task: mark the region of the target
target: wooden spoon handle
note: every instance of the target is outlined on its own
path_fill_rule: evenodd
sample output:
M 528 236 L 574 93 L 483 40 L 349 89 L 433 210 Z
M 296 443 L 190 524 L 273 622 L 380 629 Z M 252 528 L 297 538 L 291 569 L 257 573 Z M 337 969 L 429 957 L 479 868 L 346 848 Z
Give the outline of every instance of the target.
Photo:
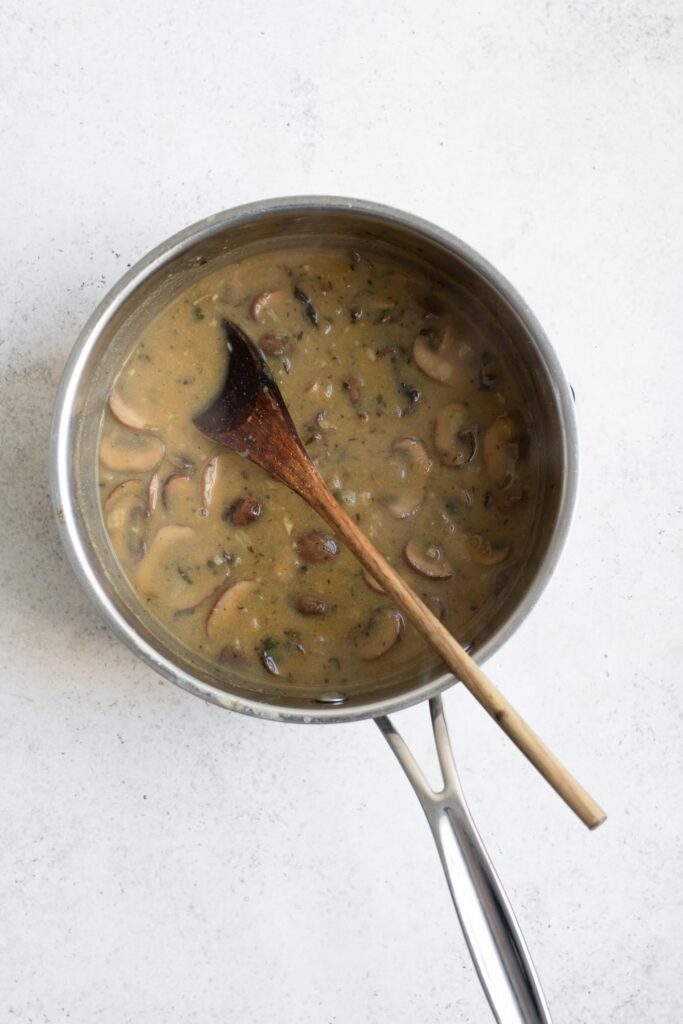
M 528 725 L 509 702 L 491 682 L 482 670 L 381 554 L 338 504 L 315 470 L 317 480 L 310 480 L 310 488 L 306 488 L 305 498 L 336 532 L 397 605 L 437 651 L 451 670 L 465 685 L 508 736 L 588 828 L 594 829 L 605 820 L 606 814 Z

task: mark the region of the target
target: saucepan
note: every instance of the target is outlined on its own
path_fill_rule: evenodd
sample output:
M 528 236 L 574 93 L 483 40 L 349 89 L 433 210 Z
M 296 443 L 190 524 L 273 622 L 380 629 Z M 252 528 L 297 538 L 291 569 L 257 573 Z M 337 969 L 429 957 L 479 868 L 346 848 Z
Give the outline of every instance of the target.
M 121 571 L 108 542 L 98 498 L 97 443 L 102 410 L 113 381 L 139 333 L 160 308 L 195 279 L 247 252 L 326 240 L 348 243 L 352 247 L 380 247 L 427 266 L 436 279 L 463 289 L 496 320 L 524 381 L 525 398 L 542 454 L 543 477 L 536 515 L 534 539 L 521 575 L 473 637 L 471 651 L 480 662 L 499 649 L 531 610 L 554 568 L 568 528 L 576 489 L 577 445 L 571 393 L 545 333 L 521 297 L 489 263 L 453 235 L 410 214 L 366 201 L 316 196 L 266 200 L 222 212 L 185 229 L 154 249 L 129 271 L 107 295 L 84 328 L 68 360 L 56 402 L 51 443 L 52 494 L 62 541 L 79 581 L 113 632 L 158 673 L 195 695 L 235 712 L 286 723 L 325 724 L 374 718 L 412 784 L 431 827 L 452 896 L 474 963 L 496 1019 L 505 1024 L 551 1020 L 533 964 L 506 896 L 472 820 L 461 789 L 449 741 L 440 694 L 456 680 L 438 669 L 425 677 L 372 689 L 360 680 L 351 693 L 315 692 L 303 685 L 285 690 L 277 680 L 258 689 L 226 669 L 195 660 L 145 609 Z M 431 788 L 388 715 L 422 701 L 428 702 L 444 785 L 438 793 Z

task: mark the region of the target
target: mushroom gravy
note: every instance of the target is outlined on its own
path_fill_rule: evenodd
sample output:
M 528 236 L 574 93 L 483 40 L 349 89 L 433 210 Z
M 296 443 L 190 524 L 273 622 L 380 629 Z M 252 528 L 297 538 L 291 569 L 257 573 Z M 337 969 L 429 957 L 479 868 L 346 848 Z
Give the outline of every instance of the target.
M 466 295 L 387 255 L 328 246 L 251 255 L 198 281 L 169 303 L 141 333 L 112 389 L 102 423 L 99 446 L 102 511 L 112 547 L 134 590 L 158 621 L 194 654 L 258 684 L 276 676 L 286 686 L 348 692 L 363 684 L 432 674 L 439 660 L 305 502 L 255 466 L 210 441 L 193 426 L 192 417 L 208 406 L 222 386 L 228 359 L 222 316 L 237 321 L 261 347 L 305 444 L 328 485 L 352 517 L 462 643 L 468 643 L 519 574 L 531 540 L 539 483 L 538 447 L 523 408 L 521 380 L 505 348 L 505 335 Z

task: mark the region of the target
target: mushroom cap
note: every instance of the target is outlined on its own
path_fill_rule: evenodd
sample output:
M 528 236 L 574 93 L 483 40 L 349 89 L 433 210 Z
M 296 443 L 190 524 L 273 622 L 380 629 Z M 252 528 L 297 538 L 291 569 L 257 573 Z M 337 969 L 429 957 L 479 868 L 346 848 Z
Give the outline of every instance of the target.
M 470 462 L 474 457 L 477 445 L 476 436 L 476 427 L 468 426 L 469 412 L 466 406 L 459 402 L 451 402 L 441 409 L 435 419 L 433 435 L 434 447 L 442 464 L 453 467 L 463 466 Z
M 403 633 L 404 625 L 403 618 L 399 612 L 392 608 L 378 608 L 373 613 L 354 644 L 357 656 L 363 660 L 373 660 L 387 653 L 398 641 Z
M 456 324 L 450 318 L 438 333 L 432 328 L 427 329 L 417 335 L 413 342 L 412 353 L 416 365 L 429 378 L 439 383 L 450 384 L 467 378 L 469 374 L 460 356 L 470 332 L 464 320 Z
M 485 566 L 492 566 L 500 564 L 508 558 L 512 550 L 511 544 L 495 544 L 482 536 L 477 534 L 473 534 L 468 537 L 468 548 L 471 560 L 480 565 Z
M 404 559 L 411 568 L 426 578 L 443 580 L 452 577 L 454 572 L 453 566 L 446 558 L 440 546 L 429 542 L 420 537 L 413 537 L 406 544 L 403 550 Z
M 160 483 L 159 474 L 155 471 L 150 478 L 147 490 L 147 500 L 148 510 L 151 515 L 156 510 L 159 500 L 161 488 Z
M 213 570 L 209 568 L 209 561 L 214 553 L 213 547 L 200 539 L 195 529 L 187 525 L 170 524 L 160 528 L 149 544 L 148 550 L 139 565 L 136 576 L 138 588 L 146 597 L 158 597 L 170 608 L 177 611 L 194 608 L 213 594 L 223 583 L 231 569 L 225 563 Z
M 393 442 L 390 450 L 404 477 L 400 484 L 401 492 L 384 499 L 383 503 L 392 516 L 398 519 L 407 518 L 415 514 L 423 504 L 427 478 L 432 468 L 432 461 L 421 441 L 413 437 L 402 437 Z
M 501 488 L 506 488 L 514 479 L 516 463 L 519 456 L 519 443 L 527 434 L 524 420 L 520 412 L 515 411 L 499 415 L 491 422 L 484 433 L 482 449 L 485 468 L 492 481 Z
M 326 615 L 329 610 L 329 603 L 323 598 L 315 594 L 309 593 L 298 594 L 294 602 L 295 608 L 301 615 L 318 617 Z
M 363 568 L 361 572 L 364 581 L 368 587 L 376 593 L 381 594 L 385 593 L 384 589 L 367 570 Z
M 153 434 L 129 431 L 109 434 L 102 439 L 99 451 L 100 460 L 105 467 L 115 472 L 125 473 L 146 472 L 154 470 L 162 461 L 165 449 L 161 440 Z
M 106 528 L 115 554 L 124 565 L 139 560 L 144 553 L 147 511 L 147 503 L 144 498 L 144 489 L 140 480 L 130 478 L 114 487 L 104 502 L 103 511 Z
M 229 518 L 235 526 L 244 527 L 251 525 L 261 517 L 262 511 L 262 506 L 258 499 L 249 495 L 242 495 L 235 500 L 230 507 L 229 512 Z
M 235 625 L 235 619 L 239 611 L 243 609 L 250 596 L 256 591 L 258 585 L 256 581 L 251 579 L 242 579 L 232 582 L 219 596 L 212 607 L 206 619 L 206 634 L 212 641 L 229 636 Z
M 122 425 L 130 429 L 137 431 L 152 431 L 157 429 L 157 425 L 151 422 L 146 414 L 141 410 L 136 409 L 124 400 L 115 387 L 111 392 L 108 399 L 108 404 L 110 411 L 116 420 Z
M 203 507 L 210 510 L 212 502 L 218 474 L 219 456 L 212 456 L 205 464 L 200 475 L 200 494 Z
M 284 306 L 290 303 L 289 295 L 282 289 L 263 290 L 253 297 L 249 307 L 249 314 L 252 320 L 260 324 L 275 320 L 284 312 Z
M 308 564 L 317 565 L 332 560 L 338 553 L 339 548 L 336 539 L 331 535 L 320 530 L 311 530 L 299 536 L 295 542 L 295 548 L 298 555 Z
M 194 519 L 199 505 L 197 488 L 194 479 L 187 474 L 175 473 L 166 478 L 162 487 L 162 503 L 165 510 L 176 519 Z

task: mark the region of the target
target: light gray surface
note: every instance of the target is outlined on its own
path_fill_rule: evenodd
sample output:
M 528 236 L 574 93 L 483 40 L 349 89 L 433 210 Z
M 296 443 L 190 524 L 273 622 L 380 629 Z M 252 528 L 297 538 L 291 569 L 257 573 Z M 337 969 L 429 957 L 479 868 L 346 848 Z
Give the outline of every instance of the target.
M 677 3 L 603 3 L 394 4 L 385 19 L 364 4 L 188 3 L 49 3 L 27 0 L 2 5 L 0 89 L 0 356 L 1 676 L 0 1021 L 134 1024 L 385 1024 L 488 1021 L 420 808 L 373 725 L 284 728 L 229 715 L 160 682 L 103 630 L 64 565 L 50 520 L 45 455 L 51 400 L 66 352 L 89 311 L 128 263 L 175 229 L 211 211 L 265 195 L 310 192 L 357 194 L 410 209 L 454 231 L 492 260 L 523 293 L 547 329 L 577 393 L 582 446 L 582 482 L 575 525 L 555 579 L 522 631 L 489 665 L 492 676 L 607 807 L 611 819 L 593 836 L 584 831 L 462 691 L 447 696 L 451 728 L 469 801 L 519 916 L 557 1022 L 676 1023 L 683 1017 L 681 872 L 680 519 L 680 391 L 683 369 L 681 158 L 681 15 Z M 427 709 L 400 716 L 401 727 L 427 750 Z

